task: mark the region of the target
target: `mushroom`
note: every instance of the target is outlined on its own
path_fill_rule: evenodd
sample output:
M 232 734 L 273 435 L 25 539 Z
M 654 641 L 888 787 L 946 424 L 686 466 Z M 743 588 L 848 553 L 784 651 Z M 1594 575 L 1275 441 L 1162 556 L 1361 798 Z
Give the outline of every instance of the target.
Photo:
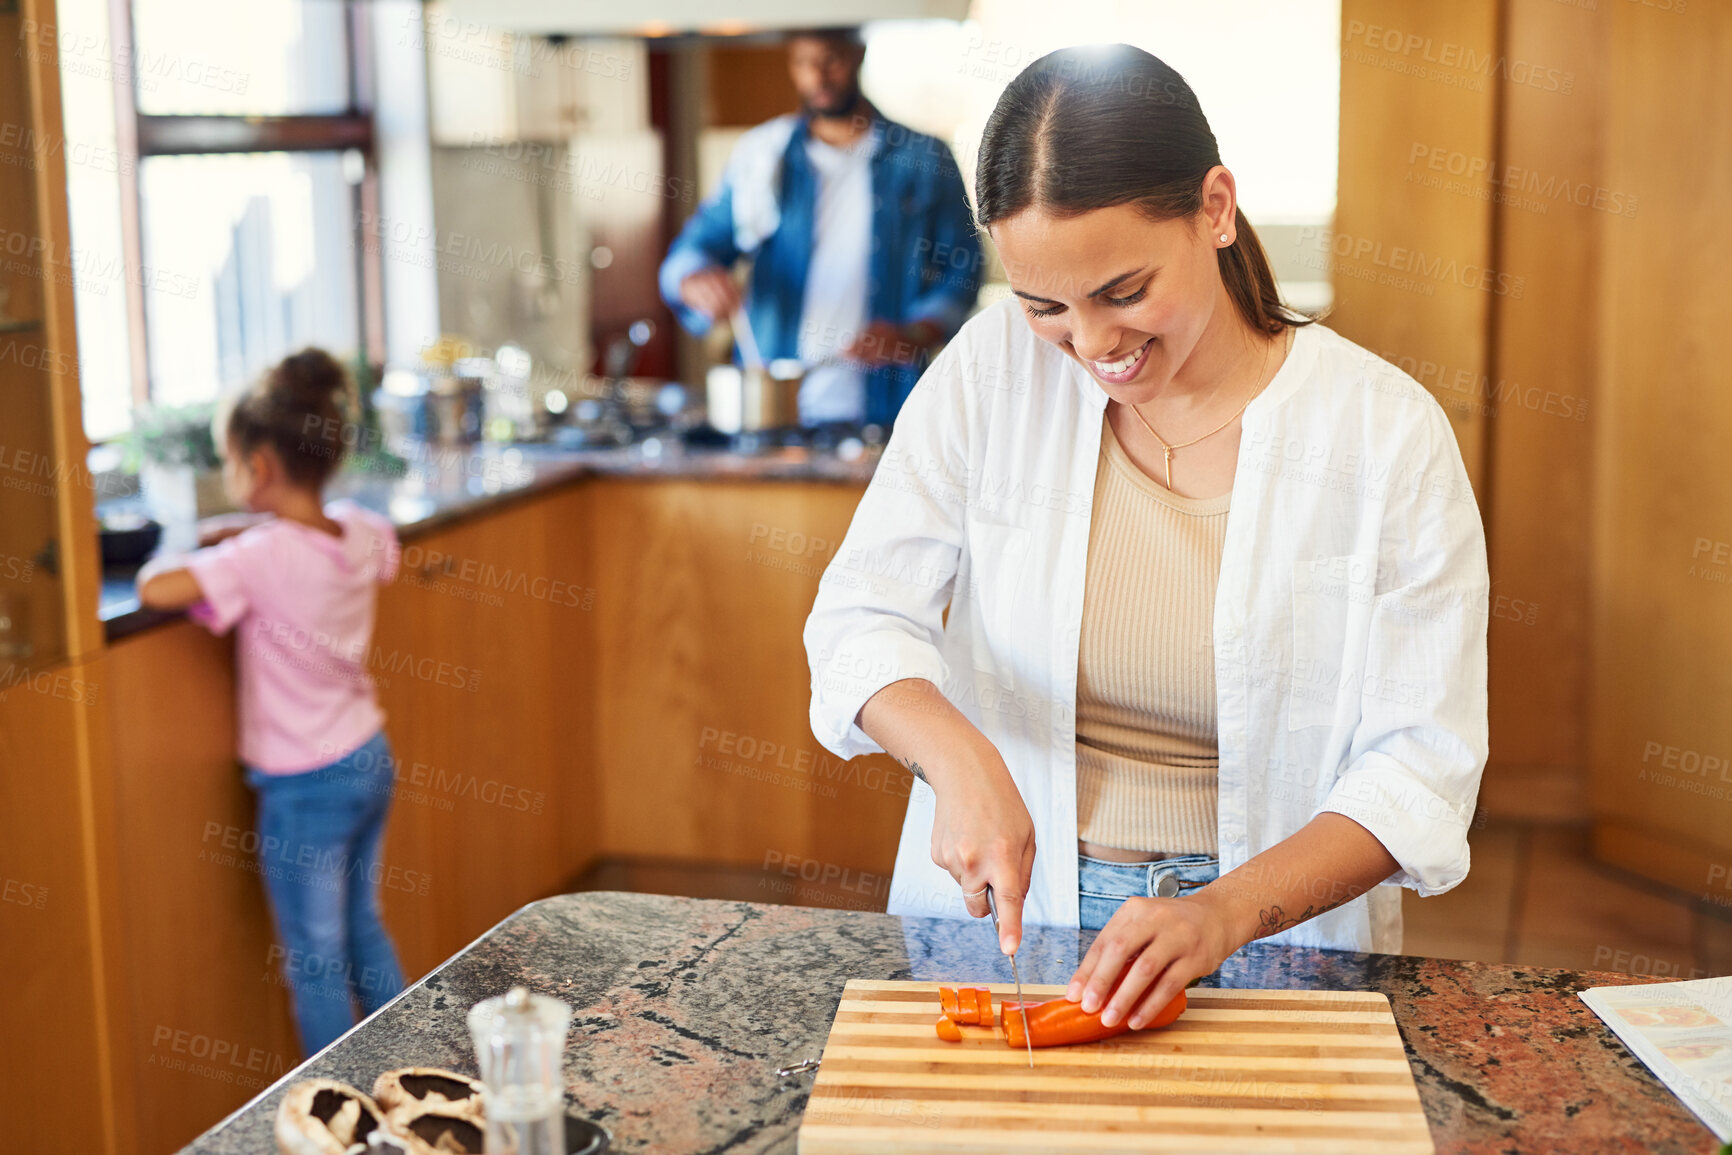
M 380 1108 L 368 1095 L 346 1084 L 326 1078 L 300 1081 L 290 1087 L 279 1104 L 274 1129 L 280 1155 L 379 1155 L 386 1152 L 396 1155 L 410 1155 L 407 1143 L 392 1132 Z

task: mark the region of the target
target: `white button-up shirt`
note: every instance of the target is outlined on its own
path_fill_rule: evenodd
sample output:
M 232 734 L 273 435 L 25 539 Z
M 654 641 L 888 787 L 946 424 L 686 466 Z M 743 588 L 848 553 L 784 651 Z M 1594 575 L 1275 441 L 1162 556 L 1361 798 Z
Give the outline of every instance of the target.
M 1400 950 L 1400 885 L 1433 895 L 1458 885 L 1470 866 L 1466 837 L 1488 748 L 1486 631 L 1490 589 L 1482 523 L 1453 433 L 1437 400 L 1406 374 L 1319 324 L 1300 328 L 1281 370 L 1245 410 L 1213 619 L 1219 746 L 1218 850 L 1223 874 L 1291 835 L 1322 810 L 1348 815 L 1377 837 L 1401 867 L 1382 887 L 1268 940 L 1288 944 L 1391 952 Z M 845 759 L 882 749 L 855 724 L 860 707 L 883 687 L 906 677 L 933 681 L 1000 751 L 1035 823 L 1036 857 L 1024 918 L 1043 925 L 1078 925 L 1075 705 L 1086 552 L 1106 393 L 1081 366 L 1033 334 L 1010 299 L 975 316 L 932 364 L 907 402 L 840 549 L 828 567 L 804 634 L 812 671 L 811 727 L 824 746 Z M 892 914 L 966 917 L 959 886 L 929 858 L 936 795 L 917 780 L 906 813 L 889 901 Z M 1298 886 L 1320 906 L 1343 897 L 1333 879 L 1268 878 L 1271 889 Z M 1161 581 L 1160 559 L 1149 558 L 1149 582 Z

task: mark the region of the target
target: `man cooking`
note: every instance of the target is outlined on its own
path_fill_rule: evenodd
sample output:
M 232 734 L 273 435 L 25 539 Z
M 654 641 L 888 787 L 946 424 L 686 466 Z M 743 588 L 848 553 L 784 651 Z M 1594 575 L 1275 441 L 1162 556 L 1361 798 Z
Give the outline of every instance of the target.
M 803 108 L 753 128 L 738 141 L 717 192 L 699 206 L 671 247 L 660 269 L 660 291 L 683 325 L 698 335 L 742 307 L 741 295 L 729 269 L 743 256 L 753 259 L 744 309 L 763 360 L 798 358 L 809 367 L 798 398 L 801 424 L 891 423 L 935 346 L 953 334 L 971 310 L 978 292 L 980 251 L 959 171 L 945 143 L 885 119 L 859 92 L 859 71 L 865 47 L 853 28 L 794 32 L 788 39 L 789 70 Z

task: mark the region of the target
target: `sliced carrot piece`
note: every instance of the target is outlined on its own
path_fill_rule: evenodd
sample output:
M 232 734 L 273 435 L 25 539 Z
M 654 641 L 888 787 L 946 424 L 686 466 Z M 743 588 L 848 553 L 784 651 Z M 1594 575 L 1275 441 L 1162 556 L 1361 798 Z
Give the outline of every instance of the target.
M 937 1036 L 944 1041 L 955 1043 L 961 1041 L 962 1036 L 959 1026 L 950 1017 L 942 1016 L 937 1019 L 935 1024 Z

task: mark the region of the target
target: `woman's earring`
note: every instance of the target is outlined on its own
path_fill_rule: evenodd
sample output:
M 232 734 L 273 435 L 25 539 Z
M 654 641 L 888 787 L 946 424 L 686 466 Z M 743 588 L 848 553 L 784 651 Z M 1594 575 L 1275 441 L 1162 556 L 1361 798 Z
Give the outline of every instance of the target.
M 1220 239 L 1221 243 L 1225 244 L 1229 243 L 1229 238 L 1227 234 L 1224 233 L 1220 235 Z

